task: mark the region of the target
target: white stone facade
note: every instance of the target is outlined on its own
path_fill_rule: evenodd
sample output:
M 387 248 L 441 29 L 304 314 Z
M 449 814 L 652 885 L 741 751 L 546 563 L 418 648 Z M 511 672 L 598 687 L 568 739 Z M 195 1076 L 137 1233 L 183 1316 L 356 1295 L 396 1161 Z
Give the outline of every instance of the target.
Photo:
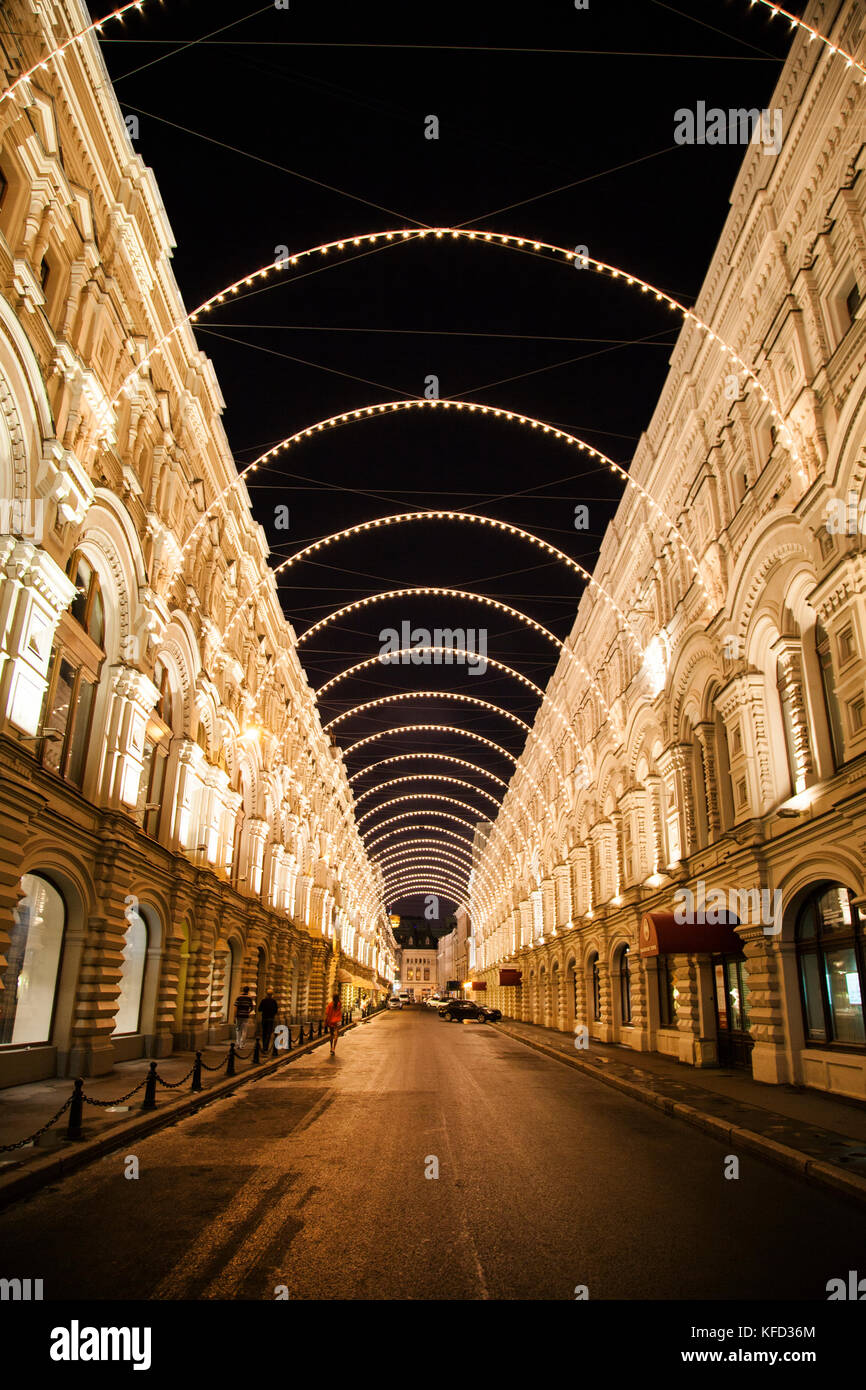
M 866 944 L 855 904 L 866 897 L 866 174 L 866 86 L 842 58 L 796 34 L 771 106 L 783 112 L 784 141 L 774 158 L 750 145 L 733 191 L 731 209 L 694 311 L 682 327 L 661 399 L 630 467 L 639 488 L 628 488 L 603 543 L 593 589 L 588 589 L 505 801 L 530 849 L 500 814 L 474 882 L 473 925 L 489 1001 L 515 1017 L 671 1055 L 696 1065 L 716 1064 L 725 1021 L 716 1013 L 719 996 L 733 1009 L 748 991 L 744 1063 L 764 1082 L 806 1084 L 866 1100 L 866 1039 L 860 1039 Z M 684 949 L 642 955 L 643 915 L 671 913 L 681 887 L 697 892 L 699 882 L 736 902 L 762 890 L 781 906 L 775 927 L 739 918 L 740 967 L 702 946 L 700 925 Z M 803 904 L 831 884 L 845 899 L 836 932 L 845 949 L 824 951 L 825 983 L 821 985 Z M 805 16 L 862 61 L 866 52 L 863 7 L 851 2 L 836 9 L 810 3 Z M 522 987 L 498 987 L 501 967 L 522 971 Z M 721 994 L 716 995 L 716 968 L 732 972 Z M 675 1017 L 665 1018 L 665 996 L 674 999 Z
M 89 37 L 0 102 L 0 965 L 0 1085 L 55 1074 L 105 1072 L 118 1060 L 226 1037 L 231 1002 L 242 983 L 276 990 L 283 1018 L 318 1017 L 335 978 L 353 980 L 376 997 L 390 988 L 396 953 L 375 876 L 354 824 L 353 801 L 341 755 L 324 732 L 272 579 L 267 580 L 267 542 L 250 509 L 221 426 L 222 397 L 212 366 L 183 326 L 123 389 L 135 366 L 187 315 L 171 270 L 172 235 L 155 181 L 132 147 L 97 44 Z M 3 70 L 15 77 L 90 21 L 80 0 L 37 7 L 15 0 L 4 7 Z M 56 955 L 55 996 L 47 1010 L 32 1002 L 37 933 Z M 224 506 L 204 515 L 225 490 Z

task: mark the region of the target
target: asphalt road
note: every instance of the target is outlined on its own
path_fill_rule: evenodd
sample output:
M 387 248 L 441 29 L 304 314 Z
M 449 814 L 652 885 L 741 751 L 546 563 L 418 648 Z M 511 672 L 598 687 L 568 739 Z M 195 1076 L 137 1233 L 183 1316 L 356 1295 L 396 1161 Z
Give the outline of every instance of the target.
M 135 1145 L 140 1176 L 127 1179 L 128 1156 L 120 1151 L 0 1215 L 0 1276 L 43 1277 L 45 1299 L 273 1299 L 282 1285 L 291 1299 L 573 1299 L 577 1285 L 587 1285 L 590 1299 L 826 1299 L 826 1280 L 866 1266 L 866 1217 L 862 1211 L 748 1155 L 740 1155 L 740 1178 L 726 1179 L 724 1145 L 516 1042 L 489 1025 L 447 1024 L 418 1007 L 378 1018 L 342 1037 L 333 1061 L 324 1047 Z

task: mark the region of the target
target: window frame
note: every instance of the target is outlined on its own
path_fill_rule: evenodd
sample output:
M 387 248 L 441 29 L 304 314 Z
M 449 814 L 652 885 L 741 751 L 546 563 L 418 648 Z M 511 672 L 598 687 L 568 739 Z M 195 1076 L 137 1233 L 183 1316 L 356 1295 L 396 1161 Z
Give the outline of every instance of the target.
M 850 890 L 843 884 L 825 880 L 812 886 L 798 908 L 794 928 L 794 937 L 797 973 L 805 1046 L 847 1052 L 866 1053 L 866 1035 L 862 1042 L 839 1041 L 836 1037 L 836 1020 L 827 984 L 826 937 L 822 937 L 823 916 L 819 909 L 820 899 L 831 889 L 840 889 L 847 894 L 852 919 L 849 932 L 832 938 L 831 950 L 852 949 L 858 975 L 864 1024 L 866 1030 L 866 1005 L 862 1002 L 866 997 L 866 925 Z M 817 960 L 819 995 L 825 1035 L 822 1039 L 811 1036 L 807 998 L 801 961 L 809 955 Z M 814 915 L 815 929 L 814 938 L 804 943 L 800 937 L 801 922 L 810 907 Z

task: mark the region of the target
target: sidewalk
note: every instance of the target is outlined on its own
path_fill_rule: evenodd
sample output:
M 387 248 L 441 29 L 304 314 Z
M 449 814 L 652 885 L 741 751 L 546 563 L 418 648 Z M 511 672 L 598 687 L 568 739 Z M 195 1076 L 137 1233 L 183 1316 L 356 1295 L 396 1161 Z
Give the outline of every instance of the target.
M 797 1173 L 808 1180 L 866 1203 L 866 1104 L 838 1099 L 807 1088 L 765 1085 L 735 1071 L 693 1068 L 655 1053 L 638 1053 L 622 1046 L 591 1041 L 587 1050 L 576 1050 L 574 1036 L 504 1018 L 494 1028 L 629 1095 L 708 1132 L 730 1144 L 732 1153 L 745 1149 Z
M 70 1108 L 35 1141 L 0 1154 L 0 1206 L 6 1205 L 121 1145 L 175 1120 L 252 1079 L 266 1075 L 328 1042 L 327 1033 L 298 1045 L 299 1025 L 292 1025 L 293 1048 L 263 1055 L 258 1066 L 252 1064 L 254 1042 L 250 1039 L 237 1057 L 235 1077 L 226 1078 L 229 1042 L 214 1044 L 202 1049 L 202 1091 L 191 1092 L 195 1052 L 178 1052 L 160 1059 L 142 1058 L 116 1065 L 109 1075 L 84 1079 L 84 1096 L 98 1104 L 84 1103 L 81 1140 L 66 1139 Z M 47 1125 L 73 1094 L 74 1078 L 51 1079 L 0 1090 L 0 1145 L 16 1145 Z M 157 1084 L 156 1109 L 141 1110 L 151 1060 L 157 1060 L 157 1075 L 169 1088 Z M 341 1032 L 373 1022 L 375 1015 L 343 1025 Z

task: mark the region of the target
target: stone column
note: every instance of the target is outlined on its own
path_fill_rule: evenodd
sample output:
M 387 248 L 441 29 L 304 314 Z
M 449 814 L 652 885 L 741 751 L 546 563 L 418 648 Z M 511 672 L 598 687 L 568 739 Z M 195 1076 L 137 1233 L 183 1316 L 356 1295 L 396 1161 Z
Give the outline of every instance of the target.
M 771 1084 L 792 1083 L 792 1078 L 787 1042 L 781 978 L 780 937 L 765 934 L 762 927 L 741 927 L 736 932 L 744 941 L 748 990 L 748 1015 L 749 1031 L 754 1041 L 751 1060 L 753 1079 Z
M 126 916 L 129 878 L 128 869 L 121 865 L 118 846 L 108 834 L 98 853 L 94 868 L 97 891 L 97 906 L 88 919 L 77 986 L 68 1064 L 70 1073 L 88 1076 L 105 1074 L 114 1068 L 112 1037 L 123 964 L 123 951 L 128 922 Z
M 715 744 L 715 730 L 712 722 L 705 722 L 695 726 L 694 732 L 698 742 L 703 770 L 705 801 L 707 812 L 708 838 L 711 843 L 718 838 L 721 832 L 721 821 L 719 805 L 718 771 Z
M 143 762 L 145 735 L 148 717 L 160 693 L 150 679 L 136 669 L 121 665 L 112 669 L 111 694 L 105 734 L 105 748 L 102 766 L 102 786 L 100 800 L 111 808 L 133 808 L 137 805 Z
M 568 864 L 563 863 L 554 867 L 554 873 L 556 904 L 556 926 L 558 931 L 566 930 L 572 921 L 571 875 Z
M 649 859 L 649 870 L 650 874 L 662 872 L 666 866 L 668 858 L 665 845 L 666 838 L 663 813 L 662 792 L 662 778 L 656 774 L 649 774 L 645 780 L 647 791 L 647 807 L 649 823 L 648 829 Z
M 37 733 L 48 683 L 48 674 L 55 633 L 61 615 L 74 596 L 75 586 L 52 559 L 32 541 L 13 535 L 0 536 L 0 709 L 13 725 L 24 733 L 33 736 Z M 0 516 L 0 527 L 10 523 Z
M 779 692 L 783 710 L 783 717 L 789 730 L 794 766 L 792 770 L 793 790 L 795 794 L 804 790 L 814 779 L 814 767 L 803 687 L 802 652 L 800 640 L 793 638 L 780 638 L 771 649 L 777 654 L 779 678 Z
M 542 899 L 542 932 L 545 938 L 551 935 L 556 931 L 557 914 L 556 909 L 555 886 L 553 878 L 545 878 L 542 883 L 541 889 Z

